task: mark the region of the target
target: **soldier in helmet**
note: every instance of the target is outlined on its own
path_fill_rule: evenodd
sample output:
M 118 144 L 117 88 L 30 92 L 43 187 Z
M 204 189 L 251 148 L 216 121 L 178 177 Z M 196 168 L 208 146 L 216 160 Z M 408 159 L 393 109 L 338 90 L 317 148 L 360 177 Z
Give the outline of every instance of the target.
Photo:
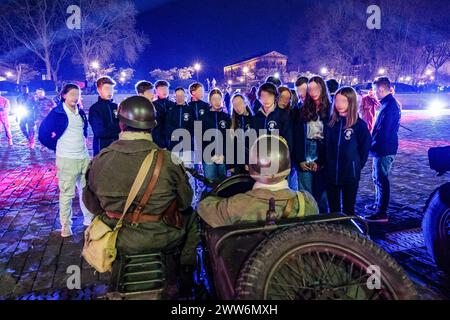
M 140 191 L 124 218 L 124 224 L 118 235 L 116 246 L 119 255 L 148 253 L 154 250 L 170 250 L 174 248 L 181 248 L 180 262 L 184 270 L 192 270 L 195 262 L 195 248 L 199 240 L 191 204 L 193 193 L 186 174 L 183 164 L 172 156 L 170 151 L 162 150 L 153 142 L 151 132 L 157 125 L 154 104 L 144 97 L 138 96 L 133 96 L 126 99 L 120 104 L 118 113 L 121 131 L 119 139 L 101 151 L 91 162 L 86 175 L 87 183 L 83 191 L 83 200 L 93 214 L 100 215 L 103 222 L 113 228 L 117 223 L 120 217 L 132 185 L 144 159 L 152 150 L 157 149 L 152 165 Z M 149 200 L 138 217 L 133 212 L 142 198 L 145 190 L 152 176 L 158 161 L 158 152 L 162 154 L 162 163 L 157 181 Z M 169 283 L 174 282 L 174 275 L 170 274 L 167 279 Z
M 256 182 L 253 189 L 243 194 L 239 194 L 228 198 L 223 198 L 215 196 L 209 196 L 199 203 L 198 213 L 204 221 L 213 227 L 249 222 L 265 221 L 270 199 L 274 198 L 275 202 L 276 219 L 297 217 L 308 215 L 315 215 L 319 213 L 318 206 L 312 195 L 307 192 L 296 192 L 290 189 L 286 178 L 290 172 L 290 159 L 288 145 L 283 137 L 272 135 L 264 135 L 259 137 L 251 147 L 249 170 L 251 176 Z

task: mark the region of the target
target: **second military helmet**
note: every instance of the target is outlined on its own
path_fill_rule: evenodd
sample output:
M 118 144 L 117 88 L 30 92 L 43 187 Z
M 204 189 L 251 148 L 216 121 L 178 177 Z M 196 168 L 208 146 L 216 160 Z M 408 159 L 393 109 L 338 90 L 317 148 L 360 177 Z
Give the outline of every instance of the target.
M 288 176 L 290 172 L 290 157 L 288 145 L 285 139 L 276 135 L 262 135 L 253 144 L 250 150 L 249 162 L 249 172 L 252 178 L 259 182 L 267 184 L 275 184 L 280 182 Z
M 151 129 L 157 126 L 156 115 L 156 111 L 153 103 L 146 98 L 141 96 L 132 96 L 122 101 L 119 105 L 118 117 L 121 122 L 128 126 L 133 128 L 146 130 Z

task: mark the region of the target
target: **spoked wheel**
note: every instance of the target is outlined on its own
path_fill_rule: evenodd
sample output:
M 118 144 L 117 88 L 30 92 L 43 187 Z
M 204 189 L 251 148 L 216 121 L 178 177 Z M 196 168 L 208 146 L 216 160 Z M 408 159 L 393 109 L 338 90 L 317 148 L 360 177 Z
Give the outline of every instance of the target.
M 418 296 L 413 284 L 398 264 L 385 252 L 371 241 L 345 227 L 334 225 L 305 225 L 279 231 L 261 243 L 255 250 L 242 268 L 236 287 L 236 299 L 277 300 L 370 300 L 414 299 Z

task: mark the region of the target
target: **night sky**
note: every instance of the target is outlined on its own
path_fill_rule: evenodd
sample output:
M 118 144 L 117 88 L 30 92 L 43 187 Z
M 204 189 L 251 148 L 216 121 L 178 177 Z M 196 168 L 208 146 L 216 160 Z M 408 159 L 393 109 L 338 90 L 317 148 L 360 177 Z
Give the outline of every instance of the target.
M 139 12 L 138 21 L 138 28 L 148 35 L 150 42 L 141 58 L 134 66 L 137 70 L 136 77 L 148 77 L 148 72 L 156 68 L 166 69 L 191 65 L 197 60 L 203 65 L 203 71 L 210 76 L 222 77 L 223 66 L 262 52 L 275 50 L 285 54 L 289 54 L 288 41 L 289 29 L 292 22 L 302 18 L 302 5 L 310 1 L 300 0 L 281 1 L 267 0 L 218 0 L 212 1 L 188 0 L 173 1 L 167 0 L 135 0 L 136 5 Z

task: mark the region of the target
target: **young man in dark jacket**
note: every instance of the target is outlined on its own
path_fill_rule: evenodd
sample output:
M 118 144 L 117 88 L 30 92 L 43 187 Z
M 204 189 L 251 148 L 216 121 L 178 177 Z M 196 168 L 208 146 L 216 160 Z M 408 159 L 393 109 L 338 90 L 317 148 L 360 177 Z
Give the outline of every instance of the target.
M 178 129 L 185 129 L 190 136 L 190 140 L 189 144 L 190 150 L 188 151 L 193 151 L 193 145 L 195 113 L 191 106 L 186 103 L 185 92 L 184 88 L 180 87 L 175 89 L 175 96 L 176 102 L 167 109 L 166 118 L 166 129 L 167 145 L 169 150 L 172 150 L 176 145 L 180 143 L 179 138 L 174 136 L 174 132 Z
M 390 91 L 391 87 L 391 83 L 387 77 L 379 77 L 373 83 L 373 89 L 377 98 L 381 104 L 381 108 L 378 114 L 372 133 L 372 143 L 370 153 L 373 157 L 373 179 L 376 190 L 376 195 L 375 204 L 371 206 L 366 206 L 366 209 L 375 211 L 375 213 L 365 218 L 368 222 L 377 222 L 384 223 L 388 222 L 387 210 L 389 205 L 390 197 L 390 187 L 389 176 L 394 159 L 398 149 L 398 132 L 400 124 L 401 114 L 401 110 L 399 104 Z
M 68 237 L 72 235 L 72 201 L 75 196 L 75 187 L 78 188 L 80 203 L 80 207 L 84 217 L 83 225 L 88 226 L 91 222 L 93 216 L 85 206 L 82 200 L 82 190 L 86 183 L 85 177 L 90 159 L 86 143 L 88 124 L 87 118 L 83 110 L 79 108 L 80 94 L 80 90 L 78 86 L 74 84 L 66 84 L 61 91 L 61 102 L 54 108 L 50 112 L 42 122 L 39 128 L 39 141 L 46 147 L 56 152 L 56 162 L 58 182 L 58 186 L 60 191 L 59 198 L 59 210 L 61 227 L 61 237 Z
M 92 128 L 94 134 L 93 143 L 93 155 L 95 156 L 104 148 L 105 148 L 118 139 L 120 131 L 118 115 L 118 105 L 112 101 L 114 92 L 114 88 L 116 84 L 114 80 L 106 76 L 98 79 L 97 82 L 97 90 L 99 94 L 98 101 L 89 108 L 89 122 Z
M 158 125 L 153 131 L 153 138 L 155 143 L 162 148 L 168 148 L 169 137 L 167 131 L 166 121 L 168 110 L 175 106 L 175 102 L 168 100 L 169 94 L 169 88 L 170 84 L 166 81 L 162 80 L 158 80 L 155 84 L 155 87 L 157 98 L 153 103 L 156 109 L 157 113 L 157 119 Z
M 277 105 L 276 100 L 278 93 L 276 86 L 271 83 L 265 83 L 258 88 L 258 98 L 262 105 L 253 118 L 253 123 L 254 127 L 259 137 L 260 133 L 259 130 L 267 130 L 266 134 L 271 134 L 274 130 L 278 130 L 280 135 L 287 141 L 290 149 L 292 148 L 292 133 L 291 122 L 289 119 L 289 113 L 286 112 Z
M 189 105 L 194 111 L 196 116 L 195 120 L 200 120 L 200 117 L 204 114 L 209 111 L 210 107 L 208 103 L 204 101 L 203 102 L 204 92 L 204 88 L 202 84 L 197 82 L 192 84 L 189 87 L 189 92 L 191 96 L 191 101 Z

